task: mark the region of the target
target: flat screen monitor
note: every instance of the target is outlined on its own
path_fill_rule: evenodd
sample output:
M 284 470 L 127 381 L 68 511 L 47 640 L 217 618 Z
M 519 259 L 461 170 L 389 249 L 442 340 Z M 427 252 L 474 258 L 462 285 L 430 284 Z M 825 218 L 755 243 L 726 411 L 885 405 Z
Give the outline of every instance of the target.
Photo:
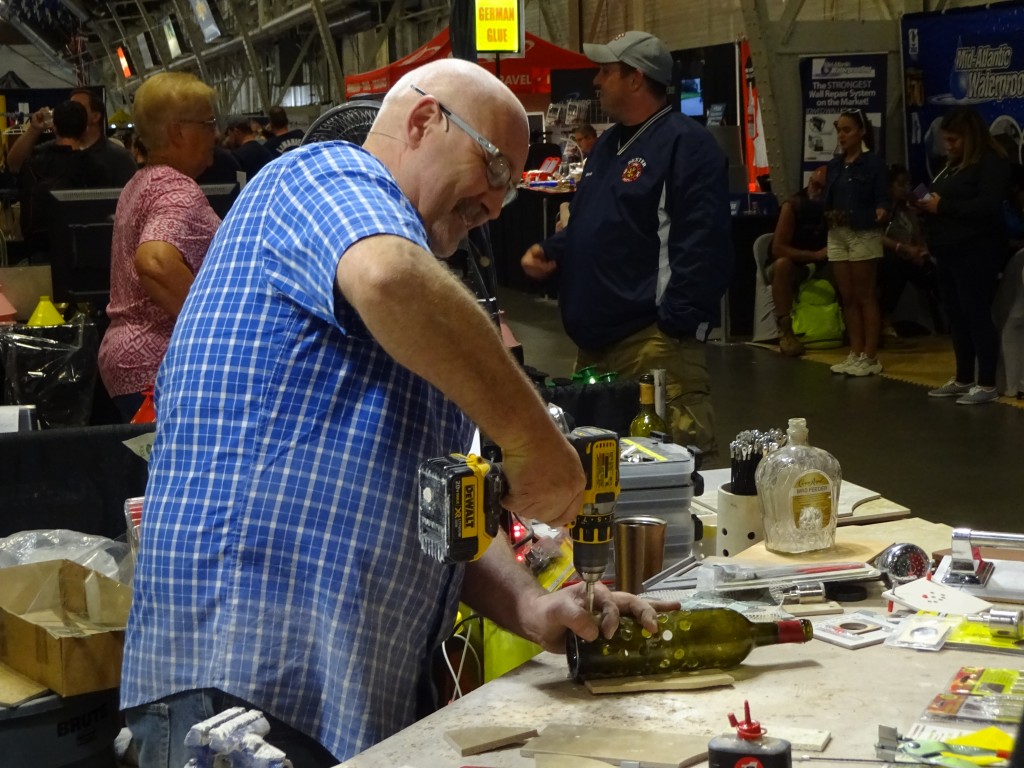
M 680 109 L 683 114 L 693 117 L 704 117 L 704 104 L 700 78 L 684 78 L 680 83 Z
M 239 185 L 236 183 L 228 184 L 209 184 L 201 185 L 200 187 L 206 196 L 212 208 L 222 220 L 225 218 L 233 203 L 239 193 Z
M 118 187 L 74 190 L 51 190 L 50 230 L 50 259 L 54 298 L 59 301 L 69 301 L 85 293 L 98 294 L 110 292 L 110 262 L 115 210 L 122 190 Z M 238 184 L 201 185 L 201 187 L 214 210 L 223 220 L 238 194 Z
M 109 292 L 110 256 L 114 215 L 121 188 L 99 188 L 77 190 L 51 190 L 50 222 L 50 260 L 54 298 L 59 301 L 69 301 L 74 298 L 73 294 Z

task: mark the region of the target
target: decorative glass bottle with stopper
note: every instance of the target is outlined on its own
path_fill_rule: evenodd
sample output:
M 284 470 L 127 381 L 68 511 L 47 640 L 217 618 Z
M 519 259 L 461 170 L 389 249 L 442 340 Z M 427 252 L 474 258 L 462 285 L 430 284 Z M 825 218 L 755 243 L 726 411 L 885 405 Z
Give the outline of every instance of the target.
M 840 464 L 828 451 L 807 444 L 808 433 L 805 418 L 789 419 L 787 444 L 765 456 L 756 469 L 755 482 L 762 509 L 766 549 L 778 553 L 798 553 L 829 549 L 834 547 L 841 476 Z

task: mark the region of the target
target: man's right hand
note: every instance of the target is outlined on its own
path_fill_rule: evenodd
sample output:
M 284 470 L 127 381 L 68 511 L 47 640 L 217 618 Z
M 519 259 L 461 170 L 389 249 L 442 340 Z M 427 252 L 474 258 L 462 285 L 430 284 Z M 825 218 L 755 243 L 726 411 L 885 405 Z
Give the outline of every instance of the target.
M 7 169 L 12 173 L 18 174 L 31 157 L 33 150 L 42 138 L 52 114 L 48 107 L 36 111 L 30 115 L 23 131 L 9 147 L 6 160 Z
M 586 480 L 579 456 L 567 439 L 560 433 L 552 422 L 550 435 L 528 442 L 521 450 L 502 445 L 502 465 L 510 490 L 501 504 L 519 518 L 539 520 L 555 527 L 572 522 L 579 513 Z
M 540 244 L 533 244 L 521 258 L 521 265 L 526 275 L 535 280 L 542 281 L 550 277 L 558 267 L 555 262 L 547 258 L 543 249 Z
M 43 108 L 38 110 L 30 115 L 29 126 L 41 132 L 47 128 L 47 122 L 52 119 L 52 111 L 48 108 Z

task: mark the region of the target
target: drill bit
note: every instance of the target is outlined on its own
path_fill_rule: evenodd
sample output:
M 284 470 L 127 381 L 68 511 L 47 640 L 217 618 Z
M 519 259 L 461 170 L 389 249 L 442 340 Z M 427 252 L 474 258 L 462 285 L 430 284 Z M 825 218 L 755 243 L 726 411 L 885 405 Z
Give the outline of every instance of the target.
M 586 579 L 585 584 L 588 614 L 593 614 L 594 592 L 594 582 Z

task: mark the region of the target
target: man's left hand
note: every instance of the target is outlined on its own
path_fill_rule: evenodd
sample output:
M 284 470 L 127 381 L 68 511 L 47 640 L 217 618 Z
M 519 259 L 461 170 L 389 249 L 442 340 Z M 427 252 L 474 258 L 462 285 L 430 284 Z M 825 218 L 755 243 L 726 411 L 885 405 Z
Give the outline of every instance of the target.
M 528 638 L 550 652 L 565 653 L 565 636 L 567 629 L 587 641 L 596 640 L 599 635 L 609 639 L 618 627 L 620 616 L 624 614 L 633 616 L 641 625 L 652 632 L 657 630 L 656 615 L 660 612 L 677 609 L 680 604 L 676 601 L 647 601 L 627 592 L 613 592 L 600 583 L 595 585 L 594 596 L 595 616 L 587 612 L 585 584 L 581 583 L 550 593 L 544 593 L 536 598 L 528 616 L 524 617 L 523 628 Z

